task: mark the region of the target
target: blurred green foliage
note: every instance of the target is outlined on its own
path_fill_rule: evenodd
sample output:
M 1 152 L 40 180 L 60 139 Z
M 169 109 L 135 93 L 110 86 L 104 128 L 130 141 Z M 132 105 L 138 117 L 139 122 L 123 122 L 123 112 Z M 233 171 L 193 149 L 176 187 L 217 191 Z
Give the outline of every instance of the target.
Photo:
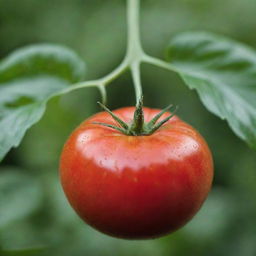
M 203 256 L 256 256 L 256 154 L 234 135 L 226 123 L 209 113 L 202 105 L 194 91 L 190 91 L 175 74 L 147 65 L 143 65 L 143 84 L 145 105 L 160 108 L 166 106 L 171 102 L 180 106 L 178 115 L 199 130 L 207 140 L 214 154 L 215 168 L 214 187 L 202 209 L 190 223 L 175 233 L 160 239 L 141 241 L 128 241 L 112 238 L 99 233 L 83 223 L 72 210 L 63 194 L 58 178 L 58 162 L 61 149 L 70 132 L 83 120 L 99 110 L 96 103 L 100 96 L 96 89 L 84 89 L 50 101 L 44 118 L 30 130 L 19 148 L 11 151 L 1 165 L 0 174 L 0 249 L 0 255 L 14 255 L 111 256 L 115 255 L 182 256 L 192 255 Z M 88 68 L 88 79 L 99 77 L 107 73 L 121 61 L 125 51 L 126 36 L 125 17 L 125 1 L 115 0 L 108 1 L 98 0 L 60 0 L 0 0 L 0 57 L 3 57 L 18 47 L 39 42 L 61 43 L 74 49 L 86 60 Z M 144 47 L 148 53 L 160 57 L 164 54 L 164 49 L 172 35 L 180 31 L 189 30 L 207 30 L 224 34 L 256 47 L 255 21 L 256 0 L 164 0 L 160 1 L 142 0 L 141 27 Z M 132 81 L 129 74 L 125 74 L 108 87 L 108 107 L 115 108 L 127 105 L 134 105 L 135 100 Z M 17 249 L 27 249 L 21 252 Z

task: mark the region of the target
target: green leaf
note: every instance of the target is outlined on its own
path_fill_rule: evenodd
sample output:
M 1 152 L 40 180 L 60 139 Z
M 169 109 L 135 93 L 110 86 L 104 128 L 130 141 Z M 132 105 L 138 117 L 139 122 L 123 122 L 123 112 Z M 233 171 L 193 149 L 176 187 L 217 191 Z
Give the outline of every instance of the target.
M 6 82 L 18 78 L 25 77 L 29 77 L 42 74 L 46 74 L 50 75 L 57 76 L 71 82 L 77 82 L 84 79 L 85 71 L 85 64 L 77 55 L 77 54 L 65 47 L 61 46 L 46 44 L 39 44 L 41 45 L 36 45 L 24 47 L 15 51 L 7 57 L 4 61 L 0 62 L 0 83 Z
M 9 150 L 13 147 L 17 147 L 21 141 L 27 129 L 40 120 L 45 110 L 47 101 L 54 96 L 59 94 L 73 82 L 77 82 L 84 78 L 85 70 L 85 63 L 73 52 L 63 47 L 48 45 L 38 45 L 24 48 L 15 52 L 0 63 L 0 153 L 0 161 Z
M 0 169 L 0 229 L 12 222 L 25 217 L 32 213 L 39 207 L 42 200 L 42 192 L 39 185 L 35 179 L 30 176 L 26 174 L 21 170 L 10 168 Z
M 201 100 L 208 110 L 223 119 L 226 119 L 232 129 L 239 137 L 247 142 L 252 147 L 256 150 L 256 52 L 247 46 L 224 37 L 209 33 L 199 32 L 183 33 L 173 38 L 168 47 L 167 55 L 167 59 L 174 67 L 181 76 L 185 83 L 192 89 L 196 89 L 199 94 Z

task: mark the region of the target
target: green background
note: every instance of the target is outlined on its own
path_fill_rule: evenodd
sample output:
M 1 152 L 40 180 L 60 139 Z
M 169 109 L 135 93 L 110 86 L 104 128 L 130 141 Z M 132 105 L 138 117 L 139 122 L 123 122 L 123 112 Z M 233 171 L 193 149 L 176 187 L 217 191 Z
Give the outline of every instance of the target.
M 161 256 L 169 255 L 182 256 L 192 255 L 219 256 L 256 256 L 256 154 L 234 135 L 226 123 L 209 113 L 201 103 L 195 91 L 190 91 L 176 74 L 146 64 L 141 67 L 145 106 L 162 108 L 171 103 L 179 105 L 178 115 L 184 120 L 194 126 L 206 139 L 214 155 L 215 171 L 214 185 L 208 199 L 201 210 L 191 222 L 175 233 L 160 239 L 141 241 L 127 241 L 108 237 L 94 230 L 80 220 L 71 208 L 65 198 L 58 180 L 58 162 L 62 146 L 73 129 L 86 118 L 100 110 L 96 103 L 101 97 L 96 89 L 83 89 L 50 101 L 43 119 L 29 130 L 19 148 L 12 150 L 1 164 L 0 173 L 0 245 L 5 251 L 24 248 L 38 248 L 43 250 L 38 252 L 28 251 L 18 255 L 47 255 L 98 256 L 127 255 L 140 256 L 144 255 Z M 126 46 L 125 1 L 115 0 L 72 0 L 0 0 L 0 58 L 4 57 L 18 47 L 41 42 L 58 43 L 71 47 L 79 53 L 86 62 L 88 70 L 87 79 L 98 78 L 112 70 L 123 58 Z M 179 32 L 189 30 L 205 30 L 226 35 L 248 44 L 256 48 L 255 18 L 256 0 L 164 0 L 160 1 L 146 0 L 142 2 L 141 19 L 141 29 L 143 45 L 147 53 L 162 58 L 166 47 L 171 37 Z M 128 105 L 134 105 L 135 99 L 132 81 L 128 72 L 107 87 L 108 97 L 108 106 L 112 109 Z

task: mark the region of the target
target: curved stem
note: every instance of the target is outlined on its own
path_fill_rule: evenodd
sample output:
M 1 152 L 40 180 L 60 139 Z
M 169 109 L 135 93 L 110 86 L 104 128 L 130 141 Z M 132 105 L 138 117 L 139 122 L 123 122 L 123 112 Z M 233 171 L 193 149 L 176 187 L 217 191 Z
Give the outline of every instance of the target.
M 171 64 L 164 61 L 155 57 L 150 56 L 146 54 L 145 53 L 141 61 L 145 63 L 146 63 L 156 66 L 169 70 L 178 72 L 176 68 L 172 65 Z
M 129 66 L 127 59 L 128 58 L 124 58 L 124 59 L 120 64 L 119 66 L 118 66 L 112 71 L 111 72 L 100 79 L 99 79 L 103 85 L 107 85 L 108 84 L 114 80 L 127 70 Z
M 81 88 L 90 87 L 96 87 L 100 90 L 102 97 L 102 101 L 106 103 L 106 93 L 105 86 L 118 77 L 125 71 L 130 68 L 134 84 L 136 98 L 137 104 L 142 97 L 141 75 L 140 66 L 142 62 L 157 66 L 163 68 L 173 71 L 177 71 L 174 66 L 164 61 L 148 55 L 144 52 L 141 44 L 139 20 L 140 4 L 140 0 L 127 0 L 127 48 L 125 56 L 122 62 L 113 70 L 108 74 L 98 79 L 87 81 L 81 82 L 67 88 L 66 88 L 61 92 L 59 94 L 67 93 Z
M 74 84 L 71 86 L 66 88 L 59 93 L 60 95 L 63 94 L 68 93 L 81 88 L 92 87 L 97 87 L 101 85 L 100 83 L 100 79 L 96 79 L 98 80 L 91 80 L 79 83 Z

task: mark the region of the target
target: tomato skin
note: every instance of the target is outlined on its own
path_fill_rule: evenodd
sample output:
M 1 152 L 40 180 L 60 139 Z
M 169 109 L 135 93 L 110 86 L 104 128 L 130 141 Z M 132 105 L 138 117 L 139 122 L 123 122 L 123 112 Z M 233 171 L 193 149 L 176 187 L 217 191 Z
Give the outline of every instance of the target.
M 213 165 L 211 153 L 205 141 L 196 130 L 175 116 L 151 135 L 145 136 L 128 136 L 115 130 L 92 122 L 102 122 L 117 125 L 107 112 L 100 112 L 83 122 L 71 135 L 64 146 L 60 163 L 60 170 L 61 182 L 65 193 L 71 205 L 82 219 L 93 227 L 102 232 L 119 238 L 136 239 L 154 238 L 174 231 L 182 226 L 193 217 L 200 208 L 206 197 L 211 187 L 213 176 Z M 131 123 L 135 109 L 134 107 L 127 107 L 112 111 L 127 123 Z M 143 108 L 146 123 L 161 110 L 157 109 Z M 158 121 L 162 120 L 170 114 L 165 113 Z

